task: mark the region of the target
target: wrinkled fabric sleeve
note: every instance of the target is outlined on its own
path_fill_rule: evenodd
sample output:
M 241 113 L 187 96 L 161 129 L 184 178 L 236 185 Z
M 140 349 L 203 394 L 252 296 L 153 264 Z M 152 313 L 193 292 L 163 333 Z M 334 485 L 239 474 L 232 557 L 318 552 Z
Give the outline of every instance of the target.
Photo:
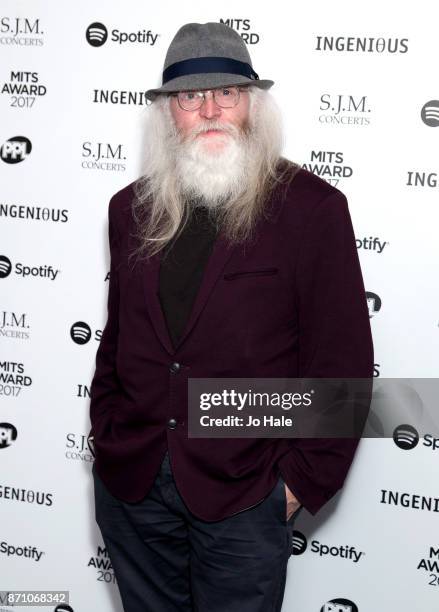
M 108 211 L 108 234 L 110 257 L 110 270 L 107 303 L 107 319 L 96 355 L 95 364 L 95 370 L 90 389 L 90 412 L 91 430 L 89 435 L 94 437 L 95 449 L 97 439 L 107 416 L 111 414 L 120 391 L 120 386 L 117 374 L 116 361 L 117 346 L 119 329 L 119 292 L 118 269 L 120 250 L 120 238 L 116 227 L 115 212 L 116 201 L 114 197 L 110 200 Z
M 299 334 L 298 378 L 306 378 L 373 378 L 373 345 L 364 285 L 347 201 L 342 192 L 336 190 L 316 205 L 308 222 L 302 238 L 296 271 L 295 284 Z M 279 459 L 279 469 L 286 483 L 302 505 L 313 515 L 342 487 L 354 457 L 360 438 L 288 438 L 289 450 Z

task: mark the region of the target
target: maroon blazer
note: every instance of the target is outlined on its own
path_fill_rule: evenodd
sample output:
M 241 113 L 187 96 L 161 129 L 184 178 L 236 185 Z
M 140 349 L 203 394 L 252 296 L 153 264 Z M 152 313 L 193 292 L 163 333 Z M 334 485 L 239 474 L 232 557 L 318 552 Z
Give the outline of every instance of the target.
M 346 197 L 342 192 L 308 171 L 300 168 L 289 185 L 277 186 L 267 206 L 272 216 L 259 222 L 257 238 L 251 245 L 229 247 L 221 232 L 216 240 L 186 327 L 175 349 L 172 345 L 158 296 L 160 253 L 142 261 L 127 260 L 135 244 L 131 206 L 134 193 L 132 183 L 113 196 L 109 205 L 109 238 L 111 261 L 108 301 L 108 318 L 96 356 L 96 368 L 91 387 L 90 415 L 96 455 L 95 469 L 113 496 L 127 502 L 138 502 L 148 493 L 168 447 L 177 488 L 187 506 L 198 517 L 207 521 L 219 520 L 256 504 L 271 492 L 280 473 L 290 489 L 309 512 L 314 514 L 342 487 L 358 444 L 359 439 L 187 438 L 187 382 L 191 378 L 373 377 L 373 346 L 364 286 Z

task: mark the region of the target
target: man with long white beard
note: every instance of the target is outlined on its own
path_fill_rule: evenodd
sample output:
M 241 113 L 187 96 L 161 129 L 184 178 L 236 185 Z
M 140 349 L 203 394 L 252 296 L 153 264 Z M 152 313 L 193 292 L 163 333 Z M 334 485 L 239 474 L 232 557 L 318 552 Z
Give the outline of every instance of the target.
M 95 453 L 94 476 L 96 516 L 117 580 L 125 612 L 280 612 L 282 605 L 294 523 L 303 506 L 313 515 L 342 487 L 359 439 L 194 438 L 188 436 L 188 382 L 190 378 L 373 377 L 373 350 L 365 294 L 346 197 L 338 190 L 282 156 L 282 125 L 278 108 L 268 90 L 274 82 L 259 79 L 242 38 L 224 23 L 186 24 L 176 33 L 166 56 L 161 88 L 147 91 L 150 101 L 144 176 L 115 195 L 108 206 L 111 264 L 107 322 L 96 358 L 96 370 L 91 387 L 90 413 Z

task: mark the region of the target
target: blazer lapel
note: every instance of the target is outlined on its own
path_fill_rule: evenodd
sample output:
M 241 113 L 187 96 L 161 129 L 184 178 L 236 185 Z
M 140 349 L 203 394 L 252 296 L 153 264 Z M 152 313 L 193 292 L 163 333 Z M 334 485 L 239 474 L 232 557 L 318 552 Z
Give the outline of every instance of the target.
M 171 341 L 159 297 L 159 280 L 161 253 L 157 253 L 144 262 L 142 276 L 147 308 L 153 325 L 157 335 L 162 344 L 169 354 L 174 354 L 186 338 L 195 324 L 222 270 L 236 248 L 228 242 L 220 230 L 213 245 L 212 251 L 207 261 L 200 286 L 192 307 L 191 312 L 182 334 L 175 349 Z
M 173 354 L 175 351 L 169 335 L 166 322 L 163 313 L 159 297 L 159 282 L 160 260 L 161 253 L 157 253 L 146 260 L 143 266 L 142 277 L 147 307 L 153 327 L 160 341 L 169 354 Z
M 223 233 L 219 232 L 214 243 L 210 256 L 205 267 L 201 283 L 183 332 L 177 344 L 176 349 L 177 351 L 189 334 L 194 326 L 204 307 L 222 271 L 230 257 L 237 247 L 231 245 L 224 237 Z

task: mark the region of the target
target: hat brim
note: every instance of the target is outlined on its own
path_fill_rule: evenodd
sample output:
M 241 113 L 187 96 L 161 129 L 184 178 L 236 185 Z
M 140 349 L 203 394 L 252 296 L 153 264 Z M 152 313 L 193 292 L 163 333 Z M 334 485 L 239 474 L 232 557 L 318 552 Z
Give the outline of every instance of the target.
M 146 92 L 145 96 L 148 100 L 153 101 L 161 94 L 172 93 L 184 90 L 205 89 L 209 89 L 224 86 L 240 86 L 248 85 L 255 86 L 262 89 L 269 89 L 275 82 L 271 80 L 267 80 L 251 79 L 240 75 L 225 73 L 202 73 L 178 77 L 171 80 L 161 87 L 156 89 L 151 89 Z

